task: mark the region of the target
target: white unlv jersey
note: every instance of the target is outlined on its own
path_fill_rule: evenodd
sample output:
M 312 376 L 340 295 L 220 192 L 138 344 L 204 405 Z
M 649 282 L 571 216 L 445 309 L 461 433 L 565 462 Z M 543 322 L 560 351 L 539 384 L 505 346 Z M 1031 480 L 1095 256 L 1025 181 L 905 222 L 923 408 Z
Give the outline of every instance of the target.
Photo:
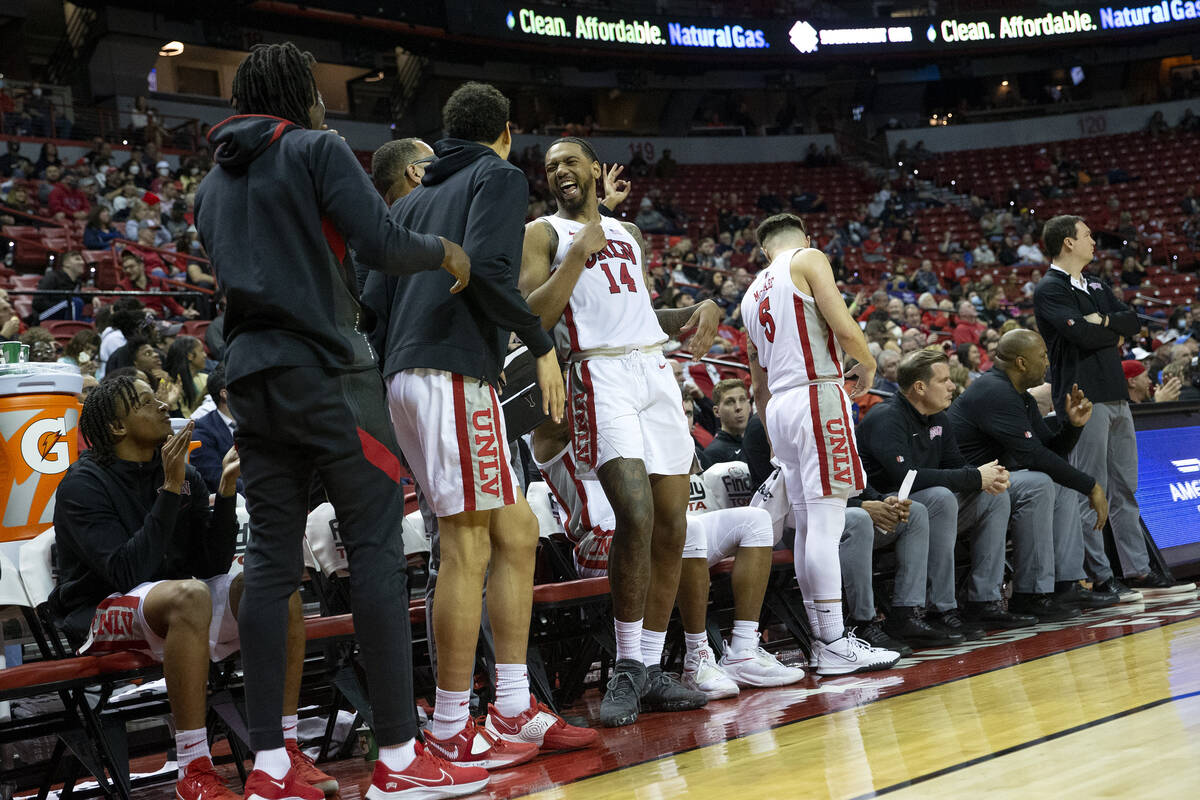
M 569 445 L 547 463 L 536 463 L 554 498 L 557 512 L 564 529 L 572 542 L 578 543 L 586 536 L 595 531 L 613 531 L 615 527 L 615 515 L 598 479 L 581 479 L 571 446 Z
M 559 354 L 564 357 L 588 350 L 644 347 L 664 343 L 668 338 L 659 324 L 643 279 L 642 253 L 639 244 L 620 222 L 610 217 L 601 217 L 601 224 L 607 239 L 607 246 L 589 259 L 574 288 L 567 306 L 555 330 L 555 339 Z M 552 272 L 560 266 L 571 244 L 574 234 L 583 228 L 582 223 L 555 216 L 545 216 L 540 219 L 550 224 L 558 235 L 558 244 L 551 266 Z
M 781 253 L 759 273 L 746 292 L 741 305 L 741 314 L 748 336 L 758 350 L 758 363 L 767 371 L 768 387 L 772 395 L 820 380 L 840 380 L 842 376 L 841 349 L 817 307 L 814 298 L 799 291 L 791 279 L 790 264 L 796 249 Z

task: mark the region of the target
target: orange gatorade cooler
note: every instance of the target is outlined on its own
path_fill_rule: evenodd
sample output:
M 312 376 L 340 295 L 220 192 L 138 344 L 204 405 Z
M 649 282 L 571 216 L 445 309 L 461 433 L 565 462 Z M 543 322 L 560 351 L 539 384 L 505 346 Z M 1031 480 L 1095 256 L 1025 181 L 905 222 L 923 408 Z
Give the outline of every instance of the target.
M 82 378 L 77 368 L 68 364 L 45 363 L 24 363 L 0 366 L 0 508 L 4 509 L 0 522 L 0 542 L 32 538 L 52 525 L 56 490 L 69 465 L 78 457 L 78 423 L 81 406 L 78 397 L 82 387 Z

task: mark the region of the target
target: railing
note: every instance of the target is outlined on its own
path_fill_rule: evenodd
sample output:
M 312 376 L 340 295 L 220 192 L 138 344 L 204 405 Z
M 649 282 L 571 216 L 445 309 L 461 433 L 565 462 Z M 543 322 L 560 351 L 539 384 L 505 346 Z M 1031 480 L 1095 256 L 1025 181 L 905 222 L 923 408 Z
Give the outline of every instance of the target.
M 87 141 L 73 136 L 78 130 L 86 130 L 89 137 L 99 136 L 107 142 L 122 145 L 143 145 L 148 141 L 153 141 L 162 149 L 170 151 L 195 152 L 205 143 L 201 130 L 203 124 L 199 119 L 175 115 L 148 114 L 149 124 L 143 129 L 133 129 L 130 111 L 102 107 L 76 106 L 72 107 L 73 120 L 60 115 L 44 121 L 37 121 L 18 113 L 0 114 L 0 128 L 7 136 L 22 136 L 77 141 Z

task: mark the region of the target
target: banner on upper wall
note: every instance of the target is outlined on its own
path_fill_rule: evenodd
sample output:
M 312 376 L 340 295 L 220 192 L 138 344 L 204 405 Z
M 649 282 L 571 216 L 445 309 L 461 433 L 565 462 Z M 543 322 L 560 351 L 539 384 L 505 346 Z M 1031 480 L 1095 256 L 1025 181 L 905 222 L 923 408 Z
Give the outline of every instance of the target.
M 1049 10 L 1032 6 L 1023 13 L 984 13 L 939 17 L 872 19 L 856 21 L 803 18 L 758 19 L 739 17 L 701 19 L 654 15 L 600 13 L 497 0 L 473 3 L 471 15 L 450 15 L 447 26 L 452 33 L 497 39 L 536 46 L 609 49 L 667 55 L 726 54 L 740 57 L 785 59 L 799 63 L 820 57 L 863 53 L 884 55 L 929 54 L 988 49 L 1021 49 L 1123 37 L 1183 34 L 1200 29 L 1200 0 L 1168 0 L 1146 5 L 1083 4 Z

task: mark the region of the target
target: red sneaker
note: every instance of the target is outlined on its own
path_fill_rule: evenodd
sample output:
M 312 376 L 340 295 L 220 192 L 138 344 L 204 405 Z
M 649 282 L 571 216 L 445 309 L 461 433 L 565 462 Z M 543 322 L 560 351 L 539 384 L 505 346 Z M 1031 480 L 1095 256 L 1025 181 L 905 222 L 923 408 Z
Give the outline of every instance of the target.
M 459 766 L 481 767 L 488 770 L 504 768 L 527 762 L 537 755 L 539 747 L 535 744 L 509 741 L 497 738 L 486 730 L 478 727 L 474 720 L 468 720 L 466 727 L 456 735 L 444 740 L 439 740 L 426 731 L 424 735 L 426 747 L 432 754 Z
M 324 792 L 300 780 L 296 768 L 291 768 L 282 780 L 272 778 L 262 770 L 253 770 L 247 778 L 244 788 L 245 800 L 325 800 Z
M 298 742 L 293 739 L 287 739 L 285 744 L 291 763 L 291 769 L 296 775 L 298 780 L 320 790 L 327 796 L 335 794 L 339 791 L 339 784 L 337 780 L 317 767 L 312 759 L 305 754 L 298 746 Z
M 458 766 L 434 755 L 417 741 L 415 747 L 416 756 L 411 764 L 400 772 L 393 772 L 386 767 L 381 759 L 376 761 L 371 783 L 365 795 L 366 800 L 430 800 L 467 795 L 481 790 L 490 781 L 486 769 L 474 766 Z
M 598 732 L 592 729 L 570 725 L 531 695 L 530 707 L 517 716 L 511 718 L 502 716 L 493 705 L 489 705 L 485 729 L 496 738 L 512 742 L 537 744 L 543 753 L 581 749 L 594 743 L 598 737 Z
M 239 796 L 228 788 L 221 777 L 216 771 L 210 758 L 205 757 L 192 760 L 184 771 L 184 775 L 177 780 L 176 789 L 177 800 L 239 800 Z

